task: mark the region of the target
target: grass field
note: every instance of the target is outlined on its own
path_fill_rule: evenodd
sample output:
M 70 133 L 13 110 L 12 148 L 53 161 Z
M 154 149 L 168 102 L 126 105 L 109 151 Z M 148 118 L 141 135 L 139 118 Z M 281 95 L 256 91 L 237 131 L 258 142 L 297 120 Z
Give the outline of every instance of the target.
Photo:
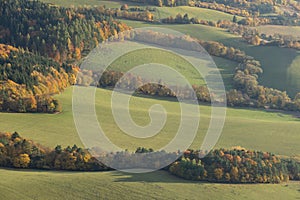
M 299 182 L 290 182 L 286 184 L 218 184 L 187 181 L 173 176 L 163 171 L 144 174 L 129 174 L 118 172 L 70 172 L 15 170 L 0 169 L 0 185 L 1 199 L 121 199 L 221 199 L 270 199 L 274 200 L 287 199 L 298 199 L 300 191 Z M 228 109 L 225 129 L 216 147 L 229 147 L 239 145 L 251 149 L 270 151 L 280 154 L 291 155 L 299 155 L 300 149 L 299 143 L 300 137 L 298 133 L 300 126 L 300 121 L 291 116 L 279 113 L 273 113 L 255 110 L 235 109 Z M 70 145 L 81 143 L 75 129 L 72 117 L 71 102 L 72 88 L 68 88 L 63 94 L 57 96 L 63 103 L 63 112 L 59 114 L 36 114 L 0 113 L 0 131 L 18 131 L 23 137 L 30 138 L 44 145 L 53 147 L 57 144 Z M 137 124 L 144 125 L 149 121 L 147 110 L 152 104 L 162 104 L 169 113 L 166 128 L 156 137 L 145 140 L 134 139 L 120 132 L 113 121 L 111 112 L 109 99 L 111 94 L 109 90 L 98 89 L 96 95 L 96 109 L 100 123 L 109 138 L 116 144 L 125 148 L 133 149 L 138 146 L 152 147 L 156 145 L 163 145 L 175 135 L 169 132 L 177 129 L 179 117 L 177 111 L 179 110 L 177 102 L 163 100 L 163 101 L 147 98 L 133 97 L 131 111 Z M 201 117 L 199 133 L 192 147 L 197 148 L 201 143 L 209 118 L 210 110 L 208 106 L 200 106 Z
M 155 17 L 156 19 L 160 19 L 172 16 L 174 17 L 179 13 L 183 15 L 187 13 L 191 19 L 193 17 L 205 20 L 213 21 L 224 20 L 231 20 L 233 19 L 233 15 L 222 12 L 209 9 L 192 7 L 187 6 L 171 7 L 157 7 L 153 5 L 149 5 L 150 8 L 151 7 L 155 7 L 158 9 L 155 13 Z M 70 0 L 66 1 L 56 0 L 41 0 L 44 2 L 48 3 L 52 3 L 56 5 L 65 6 L 63 7 L 77 6 L 92 5 L 90 6 L 100 5 L 104 5 L 108 8 L 120 8 L 123 4 L 127 4 L 130 7 L 135 7 L 137 6 L 142 7 L 146 7 L 147 5 L 135 2 L 121 1 L 99 0 Z M 237 19 L 240 20 L 243 18 L 238 16 Z
M 22 199 L 26 200 L 39 199 L 70 199 L 75 200 L 90 199 L 111 199 L 115 200 L 120 199 L 124 200 L 145 199 L 201 199 L 205 200 L 212 199 L 222 199 L 226 200 L 243 199 L 256 199 L 277 200 L 286 199 L 290 200 L 299 198 L 299 183 L 279 184 L 273 185 L 251 184 L 240 185 L 236 184 L 215 184 L 186 181 L 175 177 L 163 171 L 145 174 L 128 174 L 117 172 L 98 172 L 85 173 L 63 172 L 31 171 L 24 171 L 4 170 L 0 169 L 0 183 L 1 199 Z
M 260 33 L 263 33 L 267 35 L 280 34 L 285 35 L 289 35 L 300 38 L 300 27 L 298 26 L 288 26 L 270 25 L 266 25 L 262 26 L 258 26 L 257 28 Z
M 167 66 L 175 70 L 187 79 L 191 85 L 192 84 L 201 85 L 206 84 L 204 79 L 194 66 L 191 65 L 183 56 L 179 56 L 165 50 L 154 49 L 148 45 L 144 47 L 147 49 L 132 51 L 120 57 L 114 61 L 108 68 L 109 69 L 117 71 L 126 72 L 134 67 L 139 66 L 146 64 L 152 63 L 156 63 Z M 205 60 L 199 59 L 198 65 L 204 66 L 211 65 L 214 60 L 219 69 L 219 71 L 223 78 L 224 84 L 228 90 L 229 89 L 232 88 L 232 78 L 234 70 L 237 66 L 237 63 L 232 61 L 217 57 L 209 58 L 206 55 Z M 160 79 L 167 81 L 168 80 L 170 84 L 168 85 L 177 85 L 182 82 L 178 76 L 171 76 L 172 74 L 160 72 Z M 102 57 L 97 54 L 93 54 L 89 56 L 89 62 L 91 63 L 87 68 L 90 66 L 97 66 L 103 61 Z M 157 71 L 153 70 L 154 68 L 149 65 L 147 69 L 147 73 L 143 77 L 147 79 L 147 80 L 151 80 L 153 76 L 157 76 Z
M 155 63 L 167 66 L 175 70 L 185 77 L 191 84 L 203 85 L 205 82 L 197 70 L 187 61 L 182 57 L 170 52 L 163 50 L 155 49 L 148 45 L 147 45 L 141 50 L 135 50 L 123 55 L 114 61 L 107 69 L 112 70 L 126 72 L 137 66 L 141 66 L 145 64 L 148 64 L 147 68 L 144 68 L 145 74 L 143 78 L 150 80 L 154 77 L 157 77 L 158 73 L 160 75 L 160 79 L 167 81 L 167 80 L 171 81 L 172 85 L 176 85 L 180 80 L 177 75 L 173 76 L 172 74 L 160 72 L 153 70 L 156 65 L 150 63 Z M 102 61 L 102 56 L 100 59 L 98 54 L 89 57 L 89 61 L 93 63 L 92 66 L 98 66 Z M 212 62 L 201 60 L 201 62 L 199 58 L 199 64 L 206 66 Z
M 223 43 L 228 46 L 232 46 L 240 49 L 246 52 L 246 54 L 252 56 L 261 62 L 264 72 L 260 78 L 260 81 L 263 85 L 286 91 L 293 97 L 296 93 L 300 91 L 300 84 L 298 80 L 300 79 L 300 65 L 299 61 L 300 57 L 300 52 L 293 49 L 274 47 L 270 46 L 270 47 L 255 46 L 249 45 L 242 41 L 241 37 L 226 32 L 226 30 L 202 25 L 197 25 L 189 24 L 187 25 L 158 25 L 178 31 L 203 40 L 210 41 L 218 41 Z M 127 20 L 122 20 L 126 23 L 134 28 L 138 28 L 148 26 L 158 26 L 151 24 Z M 222 66 L 222 63 L 220 63 L 216 60 L 217 67 Z
M 299 155 L 300 149 L 299 143 L 300 139 L 298 132 L 300 128 L 300 120 L 288 115 L 255 110 L 235 109 L 229 108 L 224 129 L 220 139 L 217 144 L 217 147 L 230 147 L 239 145 L 249 149 L 268 151 L 283 155 Z M 154 137 L 147 139 L 139 139 L 133 138 L 122 132 L 120 130 L 114 122 L 111 111 L 110 96 L 112 92 L 108 90 L 98 89 L 96 95 L 96 109 L 101 126 L 109 138 L 116 144 L 122 147 L 133 150 L 139 146 L 152 147 L 156 149 L 166 144 L 174 135 L 177 130 L 180 117 L 178 114 L 179 107 L 177 102 L 156 100 L 149 98 L 133 97 L 131 101 L 131 111 L 137 124 L 144 125 L 149 122 L 148 111 L 149 107 L 154 104 L 160 104 L 164 106 L 168 112 L 168 119 L 166 124 L 161 133 Z M 33 139 L 37 142 L 50 147 L 54 147 L 58 144 L 66 145 L 81 144 L 74 125 L 71 107 L 72 88 L 68 88 L 63 94 L 57 97 L 63 102 L 64 110 L 61 114 L 28 114 L 0 113 L 0 131 L 18 131 L 23 137 Z M 206 132 L 210 116 L 210 107 L 206 106 L 200 106 L 201 118 L 198 134 L 191 148 L 199 148 L 202 143 L 203 136 Z
M 124 4 L 126 4 L 130 6 L 145 6 L 145 4 L 141 4 L 134 2 L 125 2 L 119 1 L 101 0 L 62 0 L 64 1 L 58 0 L 41 0 L 42 2 L 55 4 L 56 5 L 67 7 L 76 6 L 74 7 L 81 6 L 95 6 L 104 5 L 108 8 L 119 8 Z
M 191 18 L 196 18 L 204 20 L 214 21 L 223 20 L 232 20 L 234 15 L 229 14 L 222 12 L 209 9 L 201 8 L 186 6 L 180 6 L 178 7 L 158 7 L 157 10 L 157 18 L 166 18 L 171 16 L 174 17 L 178 14 L 180 13 L 182 16 L 186 14 L 187 13 L 190 19 Z M 237 17 L 238 20 L 240 20 L 244 17 Z

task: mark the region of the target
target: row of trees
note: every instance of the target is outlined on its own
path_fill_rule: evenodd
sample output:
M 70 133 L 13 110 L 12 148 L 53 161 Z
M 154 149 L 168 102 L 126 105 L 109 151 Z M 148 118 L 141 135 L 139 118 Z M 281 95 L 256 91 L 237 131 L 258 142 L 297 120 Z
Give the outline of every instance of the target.
M 204 85 L 192 85 L 193 91 L 187 87 L 181 87 L 177 85 L 168 85 L 163 82 L 163 80 L 158 80 L 159 84 L 153 83 L 148 83 L 151 81 L 137 75 L 129 73 L 127 76 L 123 76 L 124 74 L 123 72 L 111 70 L 107 70 L 103 72 L 94 72 L 90 70 L 83 70 L 78 73 L 77 85 L 86 86 L 95 86 L 103 88 L 116 88 L 126 90 L 135 90 L 135 94 L 140 94 L 152 96 L 167 97 L 177 97 L 183 99 L 193 99 L 197 98 L 201 102 L 211 102 L 211 97 L 207 87 Z M 196 97 L 192 95 L 194 90 Z
M 154 19 L 153 11 L 155 11 L 156 10 L 149 8 L 143 9 L 137 8 L 139 7 L 133 8 L 128 8 L 128 7 L 126 4 L 122 6 L 121 9 L 117 9 L 100 7 L 98 8 L 101 9 L 102 14 L 115 17 L 116 18 L 120 18 L 134 20 L 141 21 L 152 22 Z
M 287 159 L 283 160 L 269 152 L 253 151 L 246 150 L 242 148 L 226 149 L 219 149 L 209 152 L 207 156 L 203 157 L 203 152 L 199 150 L 188 150 L 183 153 L 177 152 L 153 151 L 155 150 L 139 147 L 133 154 L 128 151 L 116 152 L 106 152 L 100 151 L 96 148 L 91 149 L 95 158 L 85 149 L 80 148 L 75 145 L 62 148 L 59 144 L 53 149 L 47 148 L 23 138 L 16 132 L 14 133 L 0 133 L 0 167 L 6 167 L 57 170 L 88 171 L 96 171 L 113 170 L 97 160 L 96 157 L 104 163 L 109 163 L 117 168 L 126 169 L 133 169 L 137 167 L 148 169 L 157 169 L 163 163 L 172 163 L 164 169 L 177 176 L 191 180 L 201 180 L 215 182 L 242 183 L 277 183 L 300 179 L 300 163 L 291 159 Z M 151 161 L 156 160 L 156 162 Z
M 267 18 L 246 18 L 241 20 L 237 22 L 235 17 L 233 18 L 233 22 L 226 20 L 220 20 L 216 22 L 213 21 L 203 20 L 196 18 L 189 18 L 188 14 L 182 15 L 177 13 L 176 17 L 171 17 L 165 18 L 161 20 L 162 23 L 179 24 L 190 24 L 188 23 L 206 25 L 215 27 L 227 29 L 231 33 L 235 34 L 240 35 L 249 43 L 253 45 L 276 46 L 289 48 L 293 48 L 299 50 L 300 48 L 300 40 L 298 37 L 289 35 L 275 34 L 272 35 L 260 34 L 257 29 L 249 27 L 249 25 L 254 26 L 265 24 L 269 24 L 271 20 L 264 20 Z
M 72 147 L 62 148 L 59 144 L 55 149 L 51 149 L 44 147 L 29 140 L 23 138 L 16 132 L 12 134 L 10 133 L 0 133 L 0 166 L 3 167 L 28 168 L 35 169 L 46 169 L 67 170 L 90 171 L 96 171 L 108 170 L 108 168 L 92 157 L 88 151 L 81 148 L 79 148 L 75 145 Z
M 236 149 L 219 149 L 211 151 L 205 158 L 199 158 L 201 151 L 188 150 L 181 159 L 175 162 L 169 167 L 169 171 L 173 174 L 180 177 L 191 180 L 195 180 L 215 182 L 240 183 L 275 183 L 286 182 L 290 179 L 295 180 L 299 180 L 300 170 L 300 164 L 291 160 L 283 160 L 271 153 L 258 151 L 251 151 L 240 148 Z
M 281 47 L 286 48 L 292 48 L 298 50 L 300 50 L 300 38 L 295 36 L 278 34 L 268 35 L 254 31 L 254 32 L 246 34 L 243 35 L 243 38 L 249 43 L 254 45 L 273 46 Z
M 227 92 L 227 101 L 228 105 L 233 106 L 245 106 L 260 107 L 280 109 L 289 110 L 300 110 L 298 100 L 296 95 L 294 101 L 289 97 L 285 91 L 282 91 L 271 88 L 265 87 L 259 84 L 258 79 L 259 75 L 263 72 L 260 62 L 256 60 L 252 57 L 248 56 L 243 52 L 230 46 L 229 48 L 218 42 L 206 42 L 200 41 L 201 45 L 207 50 L 209 54 L 216 56 L 221 57 L 235 61 L 239 63 L 238 67 L 236 68 L 235 73 L 233 77 L 233 84 L 235 89 L 233 89 Z

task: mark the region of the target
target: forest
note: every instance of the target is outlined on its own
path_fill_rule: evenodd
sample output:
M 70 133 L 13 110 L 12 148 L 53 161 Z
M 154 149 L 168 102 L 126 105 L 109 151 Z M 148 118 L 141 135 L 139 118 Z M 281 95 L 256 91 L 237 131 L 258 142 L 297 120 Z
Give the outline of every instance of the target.
M 85 54 L 98 45 L 98 43 L 117 33 L 129 29 L 126 25 L 116 21 L 111 16 L 102 14 L 101 8 L 64 8 L 42 3 L 38 1 L 14 0 L 0 0 L 0 26 L 1 30 L 0 35 L 0 43 L 9 44 L 16 47 L 28 48 L 32 52 L 37 53 L 43 56 L 48 56 L 60 62 L 79 60 L 82 53 Z
M 78 69 L 70 64 L 60 64 L 52 59 L 46 58 L 23 49 L 18 49 L 8 45 L 0 44 L 0 50 L 1 54 L 0 61 L 0 110 L 8 112 L 47 112 L 49 113 L 60 112 L 62 108 L 58 101 L 50 97 L 54 94 L 60 93 L 68 86 L 75 84 L 76 80 L 76 73 Z
M 56 113 L 62 110 L 60 103 L 51 96 L 61 92 L 67 87 L 76 83 L 76 74 L 78 70 L 74 63 L 77 60 L 81 59 L 82 55 L 87 53 L 101 42 L 109 37 L 127 29 L 126 25 L 116 21 L 110 16 L 102 13 L 101 9 L 96 8 L 86 9 L 88 8 L 75 9 L 58 7 L 36 1 L 16 0 L 18 1 L 6 0 L 0 0 L 0 35 L 0 55 L 0 90 L 1 94 L 0 101 L 0 110 L 8 112 L 39 112 Z

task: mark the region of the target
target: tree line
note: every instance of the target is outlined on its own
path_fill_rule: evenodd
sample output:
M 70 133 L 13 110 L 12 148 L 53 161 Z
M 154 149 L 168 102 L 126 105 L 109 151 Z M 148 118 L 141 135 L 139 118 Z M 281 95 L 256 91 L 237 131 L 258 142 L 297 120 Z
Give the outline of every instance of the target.
M 228 149 L 219 149 L 213 150 L 206 156 L 202 158 L 198 158 L 204 152 L 191 150 L 187 150 L 180 159 L 169 166 L 169 170 L 172 174 L 190 180 L 215 182 L 230 183 L 275 183 L 286 182 L 289 180 L 299 180 L 300 176 L 300 164 L 292 160 L 283 160 L 273 154 L 268 152 L 254 151 L 247 150 L 239 147 L 238 148 Z
M 299 51 L 300 47 L 300 41 L 299 37 L 294 36 L 290 35 L 284 35 L 276 33 L 272 35 L 268 35 L 261 33 L 260 34 L 256 28 L 248 27 L 253 26 L 261 25 L 270 24 L 270 20 L 265 20 L 265 18 L 246 18 L 239 21 L 238 22 L 234 16 L 232 21 L 226 20 L 222 20 L 214 21 L 204 20 L 197 18 L 189 18 L 187 13 L 183 15 L 179 13 L 175 17 L 171 16 L 160 20 L 162 23 L 173 24 L 200 24 L 215 27 L 226 29 L 231 33 L 236 34 L 242 36 L 244 40 L 250 44 L 258 46 L 258 45 L 267 46 L 275 46 L 287 48 L 293 48 Z
M 35 143 L 33 141 L 22 138 L 17 132 L 13 133 L 0 133 L 0 166 L 5 167 L 22 168 L 54 170 L 66 170 L 89 171 L 99 171 L 108 170 L 109 168 L 100 163 L 98 160 L 91 156 L 91 154 L 85 149 L 80 148 L 75 145 L 72 147 L 69 146 L 63 149 L 59 144 L 53 149 L 51 149 Z
M 113 169 L 103 164 L 108 162 L 124 170 L 128 164 L 129 169 L 136 168 L 131 164 L 135 162 L 137 166 L 147 169 L 156 169 L 160 164 L 160 162 L 172 163 L 163 169 L 172 174 L 190 180 L 195 180 L 215 182 L 236 183 L 277 183 L 300 179 L 300 163 L 292 159 L 281 159 L 277 156 L 269 152 L 253 151 L 238 147 L 231 149 L 219 149 L 213 150 L 203 157 L 204 152 L 200 150 L 193 150 L 189 149 L 184 152 L 175 152 L 155 151 L 149 148 L 138 147 L 135 152 L 124 151 L 118 152 L 99 152 L 96 147 L 89 150 L 80 148 L 75 145 L 62 148 L 59 144 L 53 149 L 44 147 L 30 140 L 24 139 L 16 132 L 12 133 L 0 133 L 0 167 L 58 170 L 83 171 L 105 171 Z M 149 162 L 149 160 L 156 160 L 156 162 Z M 92 151 L 94 156 L 89 152 Z

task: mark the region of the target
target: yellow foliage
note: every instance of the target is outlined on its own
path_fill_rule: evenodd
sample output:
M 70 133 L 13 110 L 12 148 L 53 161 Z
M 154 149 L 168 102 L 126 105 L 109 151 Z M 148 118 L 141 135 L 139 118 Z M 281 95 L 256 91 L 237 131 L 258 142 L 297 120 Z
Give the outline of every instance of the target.
M 28 154 L 20 154 L 19 156 L 15 158 L 13 163 L 14 167 L 21 168 L 27 168 L 29 166 L 30 162 L 30 158 Z

